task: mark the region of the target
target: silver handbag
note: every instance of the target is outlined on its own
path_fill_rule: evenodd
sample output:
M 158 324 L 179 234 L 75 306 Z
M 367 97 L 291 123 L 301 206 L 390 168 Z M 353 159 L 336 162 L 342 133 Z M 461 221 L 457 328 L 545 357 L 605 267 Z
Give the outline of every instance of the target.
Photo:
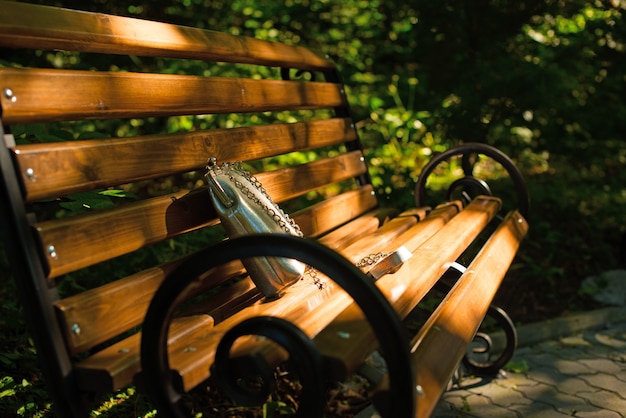
M 233 237 L 256 233 L 285 233 L 301 237 L 302 233 L 296 223 L 285 213 L 278 206 L 267 193 L 258 180 L 242 167 L 240 162 L 218 164 L 216 158 L 211 158 L 208 163 L 206 176 L 209 186 L 210 197 L 222 224 L 228 236 Z M 301 278 L 305 270 L 305 265 L 297 260 L 277 257 L 256 257 L 241 260 L 258 289 L 268 298 L 276 298 L 280 296 L 280 291 Z

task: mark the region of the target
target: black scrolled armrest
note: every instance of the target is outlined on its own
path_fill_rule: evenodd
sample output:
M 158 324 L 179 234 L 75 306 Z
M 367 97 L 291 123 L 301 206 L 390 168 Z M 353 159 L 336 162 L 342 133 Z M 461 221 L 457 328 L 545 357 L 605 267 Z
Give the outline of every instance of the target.
M 415 187 L 415 200 L 416 208 L 425 205 L 425 191 L 427 180 L 429 176 L 439 164 L 457 155 L 463 156 L 462 165 L 465 177 L 456 181 L 453 185 L 472 187 L 481 191 L 481 194 L 491 195 L 489 188 L 485 182 L 474 177 L 473 172 L 474 164 L 470 161 L 469 156 L 473 154 L 482 154 L 492 159 L 500 164 L 508 173 L 515 189 L 517 196 L 517 210 L 527 219 L 530 208 L 530 198 L 526 182 L 522 174 L 510 157 L 498 149 L 487 144 L 479 143 L 465 143 L 449 149 L 433 157 L 422 169 Z
M 314 241 L 283 234 L 256 234 L 226 240 L 193 255 L 173 271 L 165 280 L 155 294 L 147 312 L 142 330 L 141 347 L 141 360 L 143 379 L 146 389 L 162 415 L 177 418 L 188 417 L 187 412 L 180 402 L 181 394 L 175 389 L 171 378 L 167 348 L 168 329 L 176 306 L 184 295 L 186 288 L 201 274 L 226 262 L 247 257 L 270 256 L 293 258 L 311 266 L 329 277 L 348 293 L 363 312 L 375 333 L 388 364 L 390 383 L 388 398 L 390 417 L 413 417 L 416 406 L 414 374 L 408 347 L 408 340 L 400 320 L 387 300 L 377 288 L 359 269 L 338 253 Z

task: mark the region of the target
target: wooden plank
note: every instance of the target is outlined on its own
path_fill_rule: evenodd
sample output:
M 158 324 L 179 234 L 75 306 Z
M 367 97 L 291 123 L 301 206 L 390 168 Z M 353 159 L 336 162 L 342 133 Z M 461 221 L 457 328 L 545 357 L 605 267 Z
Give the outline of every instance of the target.
M 14 94 L 11 98 L 1 95 L 0 101 L 3 111 L 4 124 L 47 122 L 69 120 L 188 115 L 241 112 L 263 112 L 267 111 L 330 108 L 347 105 L 340 85 L 326 82 L 308 82 L 273 80 L 261 80 L 155 74 L 99 72 L 62 70 L 0 68 L 0 79 L 4 88 L 10 88 Z
M 136 373 L 140 371 L 140 344 L 141 334 L 140 332 L 110 346 L 90 357 L 78 363 L 75 368 L 75 376 L 82 390 L 104 393 L 118 390 L 131 384 Z M 183 345 L 183 348 L 189 339 L 207 334 L 207 329 L 212 328 L 213 320 L 209 315 L 199 315 L 197 316 L 177 318 L 171 323 L 168 342 L 174 350 Z
M 291 216 L 300 227 L 304 235 L 310 237 L 316 237 L 337 227 L 378 206 L 372 185 L 367 185 L 357 190 L 347 192 L 324 201 L 296 213 Z
M 263 296 L 252 281 L 248 276 L 231 284 L 209 298 L 191 306 L 190 308 L 185 310 L 185 315 L 193 314 L 207 314 L 211 316 L 216 324 L 221 322 L 232 315 L 246 307 L 262 299 Z M 241 264 L 237 262 L 242 268 L 241 273 L 242 275 L 246 273 Z
M 141 324 L 154 293 L 167 275 L 171 273 L 181 262 L 177 261 L 151 268 L 127 277 L 55 302 L 55 310 L 65 334 L 69 350 L 73 355 L 92 348 Z M 241 274 L 245 271 L 240 262 L 233 262 L 214 269 L 202 277 L 202 286 L 196 289 L 196 293 L 213 287 L 224 281 Z M 210 313 L 206 309 L 203 313 Z M 132 298 L 127 297 L 132 294 Z
M 434 284 L 438 279 L 481 232 L 497 213 L 501 206 L 501 200 L 493 197 L 480 196 L 475 199 L 441 228 L 440 232 L 421 244 L 414 253 L 414 257 L 410 258 L 396 274 L 383 277 L 377 283 L 396 311 L 402 317 L 406 317 L 415 307 L 417 303 Z M 404 294 L 398 296 L 395 291 L 398 286 L 405 286 Z M 399 239 L 396 245 L 403 245 L 403 239 L 410 240 L 411 236 L 404 236 Z
M 411 252 L 415 252 L 424 242 L 425 237 L 430 237 L 463 209 L 463 203 L 459 201 L 452 201 L 437 206 L 435 209 L 425 214 L 418 208 L 419 212 L 417 213 L 420 217 L 421 221 L 417 227 L 403 235 L 397 243 L 398 246 L 403 246 Z M 403 213 L 410 213 L 414 217 L 416 209 L 409 211 Z
M 281 169 L 256 175 L 258 179 L 271 197 L 277 201 L 281 201 L 302 195 L 310 191 L 329 185 L 353 178 L 365 173 L 367 169 L 361 151 L 353 151 L 346 154 L 314 161 L 310 163 Z
M 319 242 L 336 251 L 347 246 L 365 236 L 377 230 L 383 222 L 380 215 L 381 210 L 376 210 L 367 213 L 353 220 L 331 232 L 319 238 Z
M 214 61 L 249 63 L 281 67 L 289 67 L 310 70 L 331 70 L 336 67 L 331 60 L 300 46 L 293 46 L 246 37 L 240 37 L 218 32 L 138 19 L 34 5 L 17 2 L 1 1 L 0 6 L 0 45 L 5 47 L 20 48 L 73 50 L 77 51 L 177 58 L 184 58 Z
M 511 212 L 484 246 L 412 342 L 412 356 L 414 363 L 420 365 L 416 370 L 416 383 L 421 386 L 425 394 L 418 403 L 417 417 L 429 417 L 437 403 L 480 325 L 494 296 L 514 258 L 521 241 L 526 234 L 528 226 L 523 217 L 517 212 Z M 441 361 L 441 354 L 444 350 L 448 361 Z
M 76 367 L 78 380 L 88 389 L 103 392 L 113 391 L 125 387 L 133 382 L 133 377 L 141 370 L 140 359 L 140 332 L 110 346 L 79 362 Z M 227 288 L 225 294 L 219 294 L 218 299 L 224 302 L 220 307 L 218 301 L 211 299 L 210 304 L 198 306 L 195 313 L 191 311 L 185 312 L 185 316 L 174 320 L 170 329 L 169 349 L 173 352 L 187 348 L 198 338 L 204 338 L 212 329 L 213 325 L 218 323 L 242 308 L 236 305 L 243 302 L 247 306 L 252 302 L 259 300 L 259 294 L 251 280 L 242 280 Z M 234 296 L 228 300 L 228 295 Z
M 356 133 L 349 120 L 337 118 L 289 124 L 274 124 L 250 127 L 147 136 L 134 138 L 122 138 L 23 145 L 14 148 L 14 156 L 19 168 L 26 191 L 26 200 L 30 202 L 78 192 L 103 188 L 164 176 L 169 174 L 202 169 L 211 155 L 221 161 L 254 160 L 299 150 L 307 150 L 356 140 Z
M 190 192 L 185 191 L 151 199 L 127 204 L 116 208 L 70 217 L 41 222 L 33 225 L 43 247 L 48 263 L 48 277 L 53 278 L 136 250 L 182 233 L 218 223 L 206 189 Z
M 361 238 L 344 249 L 339 250 L 340 254 L 351 260 L 357 265 L 363 257 L 371 256 L 377 253 L 382 252 L 382 248 L 386 248 L 394 242 L 399 236 L 418 222 L 415 217 L 396 217 L 383 225 L 375 231 Z
M 73 355 L 83 351 L 108 340 L 141 324 L 153 295 L 171 268 L 165 266 L 161 268 L 156 267 L 132 276 L 126 279 L 117 280 L 102 287 L 90 290 L 57 302 L 55 306 L 61 325 L 64 330 L 69 351 Z M 126 297 L 133 294 L 132 298 Z

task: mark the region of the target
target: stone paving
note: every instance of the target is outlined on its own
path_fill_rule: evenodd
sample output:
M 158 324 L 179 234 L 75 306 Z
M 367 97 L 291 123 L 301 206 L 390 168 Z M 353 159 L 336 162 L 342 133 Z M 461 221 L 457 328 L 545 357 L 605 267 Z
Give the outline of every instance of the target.
M 443 395 L 433 415 L 438 418 L 467 417 L 487 418 L 492 417 L 555 417 L 564 416 L 587 417 L 626 417 L 626 320 L 621 316 L 615 316 L 613 311 L 607 311 L 609 321 L 599 325 L 588 321 L 591 316 L 578 318 L 587 328 L 568 336 L 544 336 L 542 343 L 534 341 L 532 345 L 518 348 L 508 371 L 498 378 L 489 380 L 472 377 L 464 378 Z M 563 323 L 545 323 L 532 332 L 526 331 L 530 338 L 548 327 L 554 329 L 563 328 Z

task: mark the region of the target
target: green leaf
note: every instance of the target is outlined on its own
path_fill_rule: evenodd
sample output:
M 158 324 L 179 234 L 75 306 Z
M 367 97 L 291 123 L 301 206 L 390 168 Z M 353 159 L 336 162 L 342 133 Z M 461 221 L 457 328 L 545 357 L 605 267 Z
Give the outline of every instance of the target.
M 90 210 L 99 210 L 115 206 L 113 202 L 108 196 L 104 196 L 97 192 L 85 192 L 83 193 L 79 193 L 67 196 L 67 200 L 60 203 L 60 206 L 73 212 L 84 212 Z
M 384 105 L 384 100 L 381 98 L 377 97 L 374 97 L 370 98 L 370 107 L 372 110 L 376 110 L 380 108 Z
M 0 399 L 5 398 L 3 397 L 13 396 L 17 393 L 16 392 L 14 389 L 6 389 L 8 390 L 1 391 L 0 394 Z
M 128 198 L 137 199 L 138 197 L 137 195 L 131 192 L 125 190 L 119 189 L 111 189 L 107 190 L 103 190 L 98 193 L 103 196 L 107 196 L 119 198 Z
M 511 361 L 507 363 L 504 367 L 504 370 L 514 373 L 524 373 L 530 370 L 528 363 L 525 360 L 521 359 L 523 360 L 515 361 Z

